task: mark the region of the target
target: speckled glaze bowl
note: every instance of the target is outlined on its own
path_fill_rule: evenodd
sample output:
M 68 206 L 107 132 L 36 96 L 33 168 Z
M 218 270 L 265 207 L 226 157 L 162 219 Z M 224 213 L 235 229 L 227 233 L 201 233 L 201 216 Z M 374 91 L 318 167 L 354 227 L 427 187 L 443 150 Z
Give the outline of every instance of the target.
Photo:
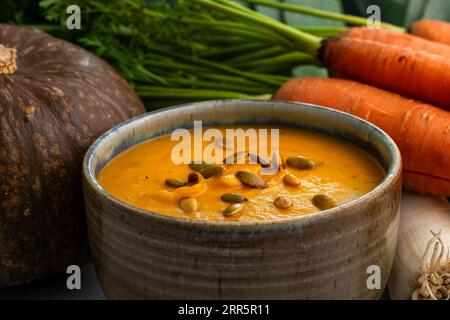
M 93 261 L 101 284 L 108 298 L 131 299 L 374 299 L 381 295 L 388 279 L 396 248 L 401 190 L 401 158 L 395 143 L 381 130 L 358 118 L 326 108 L 301 104 L 271 101 L 225 100 L 189 104 L 151 112 L 124 123 L 103 134 L 91 147 L 85 156 L 83 172 L 85 201 L 89 237 Z M 169 133 L 176 128 L 193 126 L 193 120 L 203 120 L 203 125 L 232 124 L 280 124 L 316 130 L 349 140 L 371 152 L 386 169 L 387 175 L 378 187 L 362 197 L 333 209 L 292 218 L 269 221 L 247 222 L 214 222 L 173 217 L 147 211 L 129 205 L 108 194 L 96 181 L 96 177 L 105 164 L 122 151 L 147 139 Z M 379 279 L 368 277 L 377 275 L 374 265 L 380 267 Z M 381 287 L 376 288 L 378 279 Z

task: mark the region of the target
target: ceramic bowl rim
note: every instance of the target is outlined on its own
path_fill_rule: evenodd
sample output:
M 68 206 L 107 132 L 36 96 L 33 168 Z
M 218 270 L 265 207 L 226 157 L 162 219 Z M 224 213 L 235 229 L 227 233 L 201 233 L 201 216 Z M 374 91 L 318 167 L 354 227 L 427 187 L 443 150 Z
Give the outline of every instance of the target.
M 83 178 L 97 194 L 116 206 L 127 212 L 131 212 L 147 219 L 155 219 L 173 223 L 204 226 L 209 226 L 217 228 L 245 228 L 257 226 L 269 226 L 284 225 L 292 223 L 316 221 L 322 219 L 328 219 L 342 214 L 342 212 L 351 207 L 357 206 L 366 201 L 382 195 L 389 190 L 401 176 L 402 166 L 401 154 L 397 146 L 390 136 L 378 127 L 365 120 L 347 113 L 333 109 L 317 105 L 299 102 L 290 102 L 278 100 L 272 100 L 266 101 L 262 100 L 242 99 L 220 99 L 206 101 L 187 103 L 163 108 L 148 112 L 125 121 L 110 129 L 98 137 L 92 144 L 87 151 L 83 160 Z M 162 113 L 180 108 L 185 108 L 197 105 L 212 104 L 238 103 L 242 104 L 263 103 L 280 103 L 286 105 L 298 106 L 299 105 L 308 107 L 319 110 L 324 109 L 341 117 L 350 118 L 351 121 L 355 121 L 367 126 L 378 134 L 382 143 L 386 145 L 392 159 L 393 160 L 388 169 L 385 176 L 378 186 L 369 192 L 360 197 L 331 209 L 302 215 L 285 218 L 266 220 L 238 221 L 216 221 L 178 217 L 162 214 L 139 208 L 133 205 L 127 203 L 115 197 L 101 187 L 96 178 L 92 164 L 96 151 L 107 137 L 115 131 L 132 127 L 143 122 L 145 118 L 151 117 L 155 114 Z

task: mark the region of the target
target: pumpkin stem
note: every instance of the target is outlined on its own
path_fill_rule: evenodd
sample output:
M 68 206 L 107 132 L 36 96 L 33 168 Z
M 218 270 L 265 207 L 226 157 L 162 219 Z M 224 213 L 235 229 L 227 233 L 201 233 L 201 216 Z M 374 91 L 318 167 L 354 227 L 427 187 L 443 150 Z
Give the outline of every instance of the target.
M 17 61 L 17 54 L 16 49 L 8 48 L 3 45 L 0 44 L 0 74 L 11 74 L 15 72 L 17 68 L 16 59 Z

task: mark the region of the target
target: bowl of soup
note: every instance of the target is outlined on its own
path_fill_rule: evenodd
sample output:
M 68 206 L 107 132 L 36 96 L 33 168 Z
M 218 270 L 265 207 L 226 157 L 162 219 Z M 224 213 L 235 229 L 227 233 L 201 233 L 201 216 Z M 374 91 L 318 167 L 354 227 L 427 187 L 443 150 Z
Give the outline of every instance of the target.
M 102 135 L 89 149 L 84 159 L 83 176 L 88 232 L 93 262 L 106 297 L 116 299 L 375 299 L 383 293 L 390 271 L 396 248 L 401 190 L 401 158 L 395 143 L 380 129 L 359 118 L 337 111 L 312 105 L 274 101 L 222 100 L 188 104 L 154 111 L 121 124 Z

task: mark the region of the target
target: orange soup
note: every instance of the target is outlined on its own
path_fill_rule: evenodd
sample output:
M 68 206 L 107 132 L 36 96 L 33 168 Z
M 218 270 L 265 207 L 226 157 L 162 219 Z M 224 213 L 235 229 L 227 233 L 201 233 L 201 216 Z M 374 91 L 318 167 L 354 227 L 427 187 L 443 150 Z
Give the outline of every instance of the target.
M 235 161 L 239 158 L 239 163 L 231 164 L 224 160 L 219 163 L 204 159 L 203 163 L 175 164 L 172 160 L 172 153 L 179 141 L 171 141 L 170 135 L 146 141 L 123 152 L 110 161 L 99 174 L 98 179 L 100 185 L 115 197 L 127 203 L 152 212 L 186 218 L 219 221 L 247 221 L 279 219 L 307 214 L 331 208 L 362 196 L 376 187 L 382 180 L 385 174 L 378 162 L 362 149 L 346 141 L 316 132 L 287 127 L 276 127 L 279 131 L 279 142 L 278 151 L 268 158 L 264 158 L 258 150 L 256 155 L 250 152 L 250 146 L 246 146 L 244 152 L 231 154 Z M 278 160 L 280 164 L 279 169 L 269 174 L 262 174 L 263 169 L 272 165 Z M 231 143 L 224 138 L 220 145 L 226 156 Z M 212 142 L 203 142 L 200 148 L 204 149 Z M 192 144 L 190 152 L 194 155 L 194 148 L 199 145 Z M 218 127 L 225 137 L 225 127 Z M 255 129 L 274 129 L 260 126 Z M 267 146 L 271 146 L 270 140 Z

